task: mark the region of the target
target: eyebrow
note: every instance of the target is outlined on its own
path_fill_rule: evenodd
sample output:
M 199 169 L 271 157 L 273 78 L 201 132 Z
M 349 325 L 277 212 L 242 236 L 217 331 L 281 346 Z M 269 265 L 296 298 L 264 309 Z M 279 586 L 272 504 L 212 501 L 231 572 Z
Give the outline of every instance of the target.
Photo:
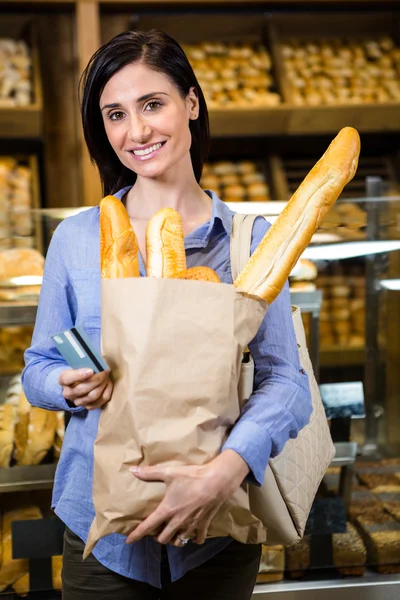
M 141 103 L 152 98 L 153 97 L 159 95 L 164 95 L 168 96 L 168 94 L 163 92 L 153 92 L 146 94 L 137 99 L 136 103 Z M 121 108 L 122 105 L 118 103 L 111 103 L 113 104 L 108 104 L 104 105 L 101 109 L 101 111 L 108 109 Z

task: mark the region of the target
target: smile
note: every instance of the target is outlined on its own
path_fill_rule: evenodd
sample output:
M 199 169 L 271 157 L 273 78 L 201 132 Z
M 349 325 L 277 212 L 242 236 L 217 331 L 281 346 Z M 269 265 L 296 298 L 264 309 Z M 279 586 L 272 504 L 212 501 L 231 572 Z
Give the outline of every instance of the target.
M 143 149 L 139 149 L 130 151 L 134 156 L 139 158 L 148 157 L 158 151 L 163 146 L 165 142 L 160 142 Z

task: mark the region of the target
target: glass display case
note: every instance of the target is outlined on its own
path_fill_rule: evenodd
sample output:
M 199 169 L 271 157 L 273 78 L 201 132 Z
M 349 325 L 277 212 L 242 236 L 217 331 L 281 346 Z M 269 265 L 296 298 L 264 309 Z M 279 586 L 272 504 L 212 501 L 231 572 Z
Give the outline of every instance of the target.
M 320 385 L 337 451 L 317 495 L 303 541 L 296 547 L 265 546 L 254 596 L 259 600 L 274 592 L 301 600 L 313 592 L 334 598 L 337 593 L 350 598 L 356 588 L 372 598 L 398 598 L 400 591 L 400 372 L 398 366 L 400 345 L 400 196 L 383 196 L 380 181 L 372 178 L 367 183 L 368 196 L 340 200 L 328 214 L 302 257 L 303 263 L 290 277 L 292 303 L 301 307 L 307 333 L 309 350 Z M 34 445 L 33 410 L 24 400 L 19 377 L 23 363 L 23 351 L 29 344 L 35 317 L 41 278 L 37 271 L 23 270 L 21 260 L 15 275 L 0 281 L 0 447 L 0 503 L 3 513 L 3 565 L 0 569 L 0 593 L 12 598 L 31 589 L 49 590 L 59 588 L 61 527 L 49 510 L 51 488 L 65 428 L 64 414 L 57 414 L 42 426 L 40 460 L 29 461 L 23 449 L 30 439 Z M 53 232 L 61 220 L 87 208 L 35 210 L 35 219 L 40 219 L 43 232 L 43 247 L 47 248 Z M 233 202 L 228 205 L 238 212 L 262 214 L 273 223 L 286 202 Z M 18 575 L 2 582 L 2 569 L 13 560 L 21 560 Z M 46 540 L 48 544 L 24 543 L 25 538 Z M 33 522 L 22 530 L 17 524 L 20 520 Z

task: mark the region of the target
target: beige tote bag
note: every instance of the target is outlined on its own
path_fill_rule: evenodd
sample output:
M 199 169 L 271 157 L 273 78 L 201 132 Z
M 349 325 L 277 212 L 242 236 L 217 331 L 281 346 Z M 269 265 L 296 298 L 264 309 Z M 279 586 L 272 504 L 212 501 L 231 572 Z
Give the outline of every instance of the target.
M 300 540 L 303 536 L 308 516 L 316 493 L 327 468 L 335 455 L 335 450 L 330 434 L 324 409 L 306 345 L 305 333 L 299 307 L 292 307 L 292 314 L 299 352 L 300 363 L 308 376 L 313 406 L 313 411 L 309 423 L 299 433 L 298 438 L 288 440 L 281 453 L 270 461 L 266 471 L 263 487 L 249 486 L 250 505 L 252 513 L 267 527 L 267 543 L 271 545 L 280 544 L 287 545 Z M 251 236 L 255 216 L 235 214 L 233 220 L 233 227 L 231 241 L 231 264 L 232 276 L 234 281 L 250 256 Z M 254 364 L 251 358 L 250 362 L 243 363 L 239 385 L 239 397 L 242 406 L 253 391 Z

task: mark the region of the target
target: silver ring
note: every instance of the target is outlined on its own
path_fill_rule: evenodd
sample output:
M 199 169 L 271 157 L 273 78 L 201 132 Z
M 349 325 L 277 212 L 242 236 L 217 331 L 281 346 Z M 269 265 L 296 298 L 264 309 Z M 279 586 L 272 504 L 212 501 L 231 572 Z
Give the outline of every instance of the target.
M 178 540 L 179 539 L 182 544 L 182 545 L 186 545 L 190 540 L 191 539 L 190 537 L 188 538 L 181 537 L 180 535 L 177 535 Z

